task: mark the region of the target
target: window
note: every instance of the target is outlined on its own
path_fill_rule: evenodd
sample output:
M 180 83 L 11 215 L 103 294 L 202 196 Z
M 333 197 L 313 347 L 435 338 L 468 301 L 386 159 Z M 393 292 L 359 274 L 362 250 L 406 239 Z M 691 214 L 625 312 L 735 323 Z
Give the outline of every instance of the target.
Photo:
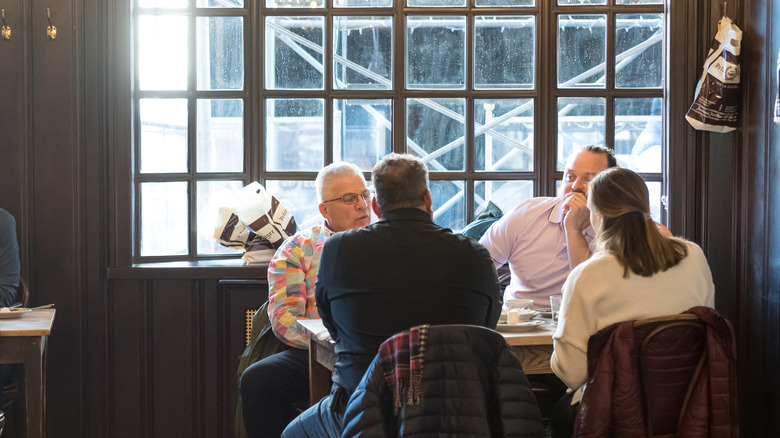
M 214 220 L 224 190 L 236 189 L 256 179 L 293 211 L 300 228 L 320 222 L 313 181 L 321 166 L 340 159 L 353 162 L 368 173 L 376 161 L 391 151 L 420 155 L 430 168 L 435 222 L 458 231 L 491 201 L 507 212 L 525 198 L 540 195 L 555 196 L 567 155 L 592 142 L 614 148 L 620 165 L 639 171 L 648 183 L 653 218 L 664 223 L 666 141 L 663 128 L 665 28 L 663 0 L 322 0 L 134 0 L 136 78 L 133 89 L 135 130 L 135 261 L 180 260 L 236 256 L 213 241 Z

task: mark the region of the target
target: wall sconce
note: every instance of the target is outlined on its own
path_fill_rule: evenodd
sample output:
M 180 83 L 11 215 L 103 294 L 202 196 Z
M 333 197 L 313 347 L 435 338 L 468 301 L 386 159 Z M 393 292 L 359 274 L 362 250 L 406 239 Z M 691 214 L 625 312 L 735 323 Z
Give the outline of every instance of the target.
M 47 8 L 47 17 L 49 25 L 47 28 L 47 35 L 50 40 L 55 40 L 57 35 L 57 30 L 56 26 L 52 25 L 51 18 L 50 8 Z
M 5 19 L 5 11 L 3 8 L 1 11 L 2 22 L 2 26 L 0 32 L 0 33 L 5 40 L 10 40 L 11 36 L 11 27 L 6 24 Z

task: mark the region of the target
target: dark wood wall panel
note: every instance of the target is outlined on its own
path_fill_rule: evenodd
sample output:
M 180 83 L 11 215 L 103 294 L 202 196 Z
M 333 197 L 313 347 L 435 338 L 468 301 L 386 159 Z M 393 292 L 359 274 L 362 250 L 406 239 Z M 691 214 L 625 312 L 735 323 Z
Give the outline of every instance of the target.
M 151 354 L 150 361 L 145 365 L 150 376 L 150 389 L 152 393 L 152 408 L 153 436 L 193 436 L 193 393 L 197 388 L 194 384 L 193 368 L 197 367 L 198 359 L 193 352 L 193 338 L 195 334 L 193 321 L 196 304 L 197 290 L 197 281 L 158 280 L 152 281 L 150 307 L 144 310 L 149 318 L 146 322 L 150 334 L 147 347 Z
M 20 234 L 25 223 L 23 212 L 23 186 L 19 183 L 25 179 L 25 149 L 27 126 L 26 112 L 22 110 L 29 104 L 28 96 L 29 84 L 26 73 L 29 61 L 27 41 L 29 37 L 28 26 L 24 19 L 24 1 L 8 1 L 3 3 L 6 15 L 6 22 L 12 29 L 11 41 L 0 40 L 0 72 L 0 93 L 4 106 L 14 111 L 3 111 L 0 120 L 0 152 L 2 156 L 0 164 L 0 206 L 15 216 Z
M 82 246 L 84 235 L 81 229 L 83 222 L 81 198 L 82 180 L 81 142 L 79 126 L 83 118 L 78 91 L 78 61 L 80 52 L 74 21 L 74 1 L 59 0 L 55 2 L 28 1 L 31 68 L 28 73 L 32 84 L 30 113 L 31 123 L 27 147 L 29 159 L 27 170 L 31 186 L 26 201 L 31 215 L 28 232 L 31 265 L 27 268 L 31 277 L 31 304 L 56 303 L 58 310 L 48 348 L 53 366 L 48 367 L 47 381 L 58 383 L 48 386 L 47 401 L 50 406 L 61 406 L 69 409 L 47 409 L 47 420 L 64 434 L 84 436 L 84 398 L 86 394 L 84 363 L 88 356 L 72 354 L 88 348 L 80 342 L 86 320 L 82 299 L 83 286 L 82 263 L 85 258 Z M 47 38 L 47 7 L 51 14 L 51 22 L 59 29 L 55 40 Z
M 193 438 L 205 438 L 220 437 L 225 425 L 226 419 L 220 417 L 220 410 L 212 401 L 216 400 L 223 404 L 231 402 L 220 398 L 220 370 L 230 358 L 222 353 L 223 347 L 220 335 L 222 325 L 226 317 L 219 305 L 218 281 L 214 279 L 206 279 L 199 282 L 199 286 L 202 290 L 201 294 L 198 321 L 194 330 L 197 332 L 197 352 L 198 358 L 197 378 L 194 386 L 201 389 L 195 393 L 196 401 L 193 410 L 195 417 Z
M 776 81 L 776 63 L 780 42 L 780 30 L 776 24 L 780 21 L 780 2 L 776 0 L 744 2 L 745 9 L 742 80 L 744 85 L 744 95 L 742 116 L 745 126 L 740 139 L 743 160 L 740 204 L 735 205 L 741 212 L 745 226 L 741 229 L 745 245 L 739 249 L 742 276 L 739 283 L 740 317 L 738 321 L 742 414 L 742 436 L 751 437 L 780 436 L 780 418 L 777 414 L 780 403 L 780 295 L 780 159 L 780 126 L 774 124 L 772 118 L 778 87 Z
M 704 222 L 706 226 L 703 244 L 713 276 L 713 281 L 717 286 L 715 299 L 716 307 L 722 315 L 734 322 L 737 317 L 737 252 L 737 242 L 733 237 L 739 235 L 736 219 L 738 211 L 732 207 L 738 202 L 739 191 L 736 165 L 739 161 L 738 147 L 734 144 L 735 134 L 723 134 L 711 138 L 705 152 L 709 168 L 707 173 L 706 196 Z
M 111 280 L 111 313 L 108 330 L 112 335 L 109 400 L 113 403 L 109 429 L 116 437 L 232 437 L 237 395 L 237 372 L 238 358 L 245 348 L 245 313 L 247 309 L 257 309 L 267 295 L 267 282 L 263 280 L 171 279 L 167 280 L 140 280 Z
M 145 400 L 148 387 L 143 385 L 147 359 L 144 336 L 144 304 L 145 299 L 144 282 L 135 280 L 118 280 L 109 283 L 110 305 L 108 315 L 111 350 L 106 368 L 109 385 L 107 392 L 111 404 L 107 420 L 108 428 L 116 438 L 141 438 L 149 435 L 143 427 L 148 416 Z

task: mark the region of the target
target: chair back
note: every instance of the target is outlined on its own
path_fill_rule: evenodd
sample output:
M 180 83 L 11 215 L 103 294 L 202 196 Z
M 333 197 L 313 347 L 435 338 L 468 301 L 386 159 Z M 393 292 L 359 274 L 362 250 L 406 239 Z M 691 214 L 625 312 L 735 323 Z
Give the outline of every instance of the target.
M 29 303 L 30 293 L 28 285 L 26 281 L 22 276 L 20 278 L 17 297 L 17 301 L 21 303 L 22 307 L 28 307 Z
M 350 399 L 343 418 L 344 430 L 341 438 L 383 437 L 464 436 L 493 436 L 542 437 L 544 431 L 538 406 L 518 358 L 500 334 L 487 328 L 467 325 L 430 326 L 426 333 L 412 334 L 419 326 L 393 336 L 385 342 Z M 408 382 L 419 382 L 418 391 Z M 423 347 L 414 340 L 425 339 Z M 415 369 L 419 372 L 419 380 L 415 380 Z
M 610 436 L 625 437 L 688 437 L 692 436 L 729 437 L 738 436 L 736 344 L 733 325 L 711 308 L 697 305 L 682 314 L 665 316 L 637 321 L 626 321 L 613 324 L 592 335 L 588 341 L 588 382 L 579 406 L 573 436 L 577 438 Z
M 692 393 L 700 377 L 707 358 L 706 337 L 705 327 L 694 315 L 684 314 L 635 322 L 636 333 L 640 336 L 645 333 L 639 348 L 638 363 L 646 426 L 646 436 L 675 436 L 685 413 Z

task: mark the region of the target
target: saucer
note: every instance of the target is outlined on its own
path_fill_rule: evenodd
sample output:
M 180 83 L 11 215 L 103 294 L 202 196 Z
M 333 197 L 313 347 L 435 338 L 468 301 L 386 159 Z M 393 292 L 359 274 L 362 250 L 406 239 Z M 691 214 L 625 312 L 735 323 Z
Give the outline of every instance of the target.
M 11 308 L 7 311 L 0 311 L 0 319 L 8 319 L 19 318 L 23 316 L 27 313 L 31 311 L 29 308 Z
M 496 328 L 497 331 L 510 332 L 522 332 L 534 330 L 544 324 L 545 321 L 538 319 L 533 320 L 516 324 L 498 324 Z

